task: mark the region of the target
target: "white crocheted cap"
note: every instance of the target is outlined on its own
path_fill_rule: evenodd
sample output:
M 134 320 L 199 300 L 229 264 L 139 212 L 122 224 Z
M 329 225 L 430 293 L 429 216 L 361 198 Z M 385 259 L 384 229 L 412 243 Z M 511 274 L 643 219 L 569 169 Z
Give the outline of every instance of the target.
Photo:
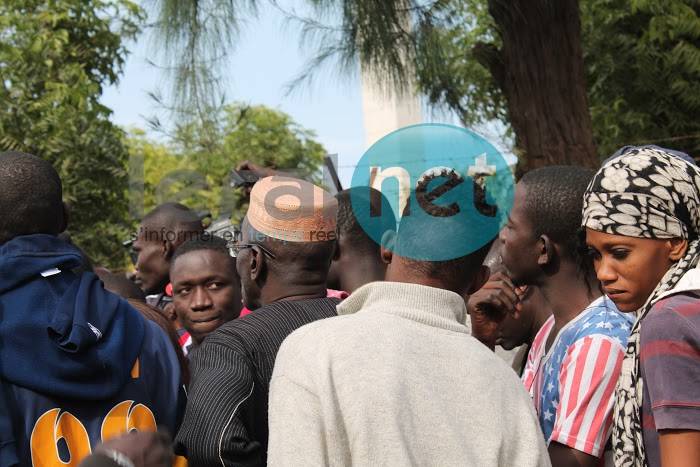
M 326 241 L 335 239 L 337 208 L 337 200 L 329 193 L 316 185 L 300 179 L 280 176 L 271 176 L 259 180 L 253 187 L 250 197 L 250 203 L 247 214 L 248 221 L 255 230 L 271 238 L 295 242 L 305 242 Z

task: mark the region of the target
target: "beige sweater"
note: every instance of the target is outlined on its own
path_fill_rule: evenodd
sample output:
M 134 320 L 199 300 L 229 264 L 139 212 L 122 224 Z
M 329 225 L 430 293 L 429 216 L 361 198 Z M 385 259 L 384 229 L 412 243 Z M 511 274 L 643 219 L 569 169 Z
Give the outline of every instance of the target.
M 278 353 L 270 388 L 268 466 L 465 466 L 486 467 L 491 466 L 524 467 L 550 465 L 545 444 L 530 399 L 519 379 L 509 366 L 472 337 L 464 325 L 466 311 L 463 299 L 458 295 L 444 290 L 412 284 L 380 282 L 363 286 L 337 308 L 341 316 L 319 321 L 302 327 L 287 338 Z

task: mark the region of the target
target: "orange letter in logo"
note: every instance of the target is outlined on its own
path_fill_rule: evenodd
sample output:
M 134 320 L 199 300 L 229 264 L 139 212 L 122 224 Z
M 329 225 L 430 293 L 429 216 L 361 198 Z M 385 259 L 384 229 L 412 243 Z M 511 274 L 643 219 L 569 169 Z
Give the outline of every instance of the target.
M 103 442 L 127 432 L 134 430 L 139 431 L 157 431 L 157 427 L 154 415 L 149 408 L 142 404 L 134 404 L 134 400 L 127 400 L 118 404 L 108 413 L 103 422 L 101 430 L 101 437 Z
M 37 421 L 32 431 L 30 443 L 33 467 L 50 467 L 77 466 L 82 459 L 91 453 L 90 443 L 88 434 L 81 422 L 69 412 L 64 412 L 59 415 L 61 409 L 55 408 L 44 413 Z M 57 445 L 60 439 L 65 440 L 69 453 L 69 458 L 66 463 L 60 458 Z

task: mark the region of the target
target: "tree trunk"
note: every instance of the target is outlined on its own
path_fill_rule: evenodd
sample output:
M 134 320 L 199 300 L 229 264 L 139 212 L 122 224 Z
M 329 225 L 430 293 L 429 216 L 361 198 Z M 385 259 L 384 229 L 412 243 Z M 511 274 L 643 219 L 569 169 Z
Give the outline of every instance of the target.
M 523 173 L 534 168 L 555 164 L 580 165 L 594 168 L 600 166 L 593 139 L 592 127 L 587 100 L 581 41 L 581 30 L 578 0 L 489 0 L 489 10 L 501 35 L 503 45 L 495 60 L 490 60 L 489 67 L 507 99 L 510 121 L 516 136 L 516 150 L 519 158 L 518 173 Z

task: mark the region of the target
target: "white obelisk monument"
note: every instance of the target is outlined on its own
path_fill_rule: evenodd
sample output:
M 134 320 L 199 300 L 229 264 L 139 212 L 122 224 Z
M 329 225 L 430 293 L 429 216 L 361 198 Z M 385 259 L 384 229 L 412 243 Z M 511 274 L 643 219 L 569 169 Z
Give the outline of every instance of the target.
M 362 102 L 366 148 L 368 148 L 384 136 L 400 128 L 422 122 L 421 101 L 413 91 L 416 87 L 411 83 L 401 91 L 383 86 L 375 73 L 363 67 L 361 67 Z M 410 181 L 399 184 L 400 190 L 399 194 L 387 191 L 386 187 L 382 190 L 382 183 L 387 176 L 393 176 L 397 174 L 384 172 L 384 176 L 375 177 L 378 174 L 382 174 L 382 166 L 371 167 L 370 186 L 384 192 L 400 218 L 410 194 Z

